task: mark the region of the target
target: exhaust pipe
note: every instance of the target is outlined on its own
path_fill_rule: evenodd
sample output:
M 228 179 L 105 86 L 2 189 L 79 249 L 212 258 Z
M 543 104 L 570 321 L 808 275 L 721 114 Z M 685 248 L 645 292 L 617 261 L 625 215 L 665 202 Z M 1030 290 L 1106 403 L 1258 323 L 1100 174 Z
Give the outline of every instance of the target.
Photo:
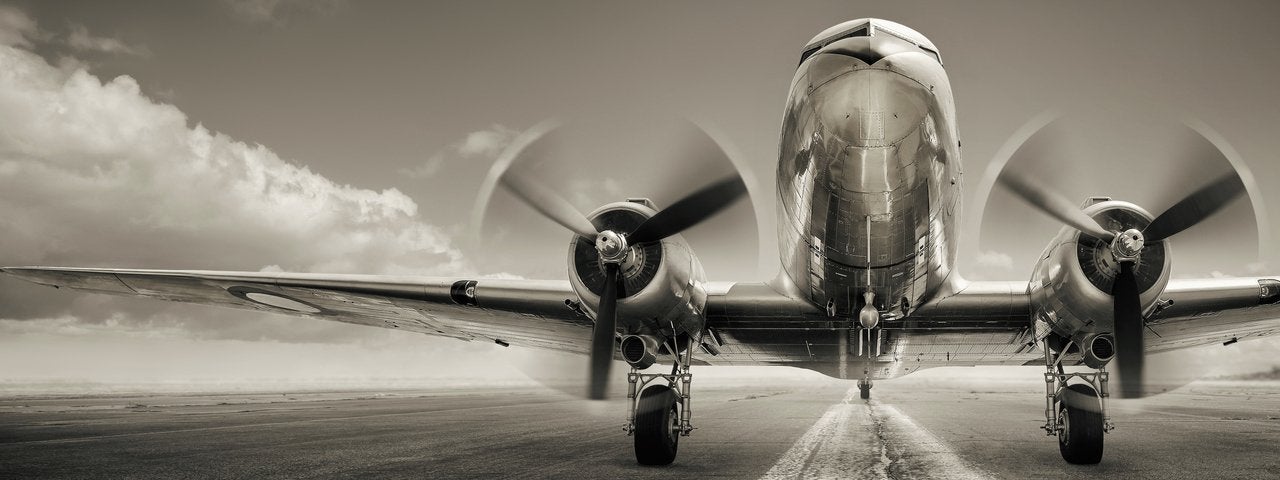
M 1087 336 L 1082 338 L 1078 345 L 1082 346 L 1083 359 L 1085 364 L 1092 368 L 1101 368 L 1114 358 L 1116 352 L 1115 345 L 1115 340 L 1112 334 L 1107 333 Z
M 621 354 L 624 360 L 633 367 L 637 369 L 645 369 L 653 365 L 656 361 L 656 352 L 660 342 L 657 338 L 646 335 L 629 335 L 622 338 L 620 348 Z

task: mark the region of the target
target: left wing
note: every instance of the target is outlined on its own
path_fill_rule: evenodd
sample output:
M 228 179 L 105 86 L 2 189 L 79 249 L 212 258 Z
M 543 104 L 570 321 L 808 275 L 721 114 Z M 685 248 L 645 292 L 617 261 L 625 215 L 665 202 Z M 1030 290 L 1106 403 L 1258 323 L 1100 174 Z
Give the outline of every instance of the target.
M 488 279 L 461 279 L 401 276 L 206 271 L 109 269 L 45 267 L 3 267 L 0 271 L 38 284 L 117 295 L 141 296 L 179 302 L 224 306 L 304 316 L 469 340 L 479 340 L 577 353 L 587 353 L 593 321 L 567 306 L 567 302 L 578 298 L 567 281 Z
M 1148 353 L 1219 343 L 1229 344 L 1239 340 L 1269 336 L 1280 334 L 1280 280 L 1261 277 L 1230 277 L 1201 279 L 1171 279 L 1160 299 L 1168 306 L 1158 310 L 1146 319 L 1148 330 L 1145 339 Z

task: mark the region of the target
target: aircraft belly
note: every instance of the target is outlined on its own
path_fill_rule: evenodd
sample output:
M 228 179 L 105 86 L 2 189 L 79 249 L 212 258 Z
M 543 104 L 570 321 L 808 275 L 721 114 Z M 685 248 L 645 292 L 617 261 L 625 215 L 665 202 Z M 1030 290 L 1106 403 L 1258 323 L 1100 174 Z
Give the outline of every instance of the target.
M 925 369 L 946 366 L 1021 365 L 1043 358 L 1041 353 L 1023 342 L 1024 331 L 1004 328 L 980 329 L 901 329 L 885 328 L 881 334 L 880 355 L 868 357 L 867 352 L 874 352 L 874 345 L 863 342 L 863 355 L 859 355 L 858 331 L 845 329 L 823 330 L 727 330 L 720 333 L 726 337 L 719 356 L 707 360 L 716 365 L 777 365 L 809 369 L 835 378 L 856 379 L 867 377 L 874 379 L 891 379 Z

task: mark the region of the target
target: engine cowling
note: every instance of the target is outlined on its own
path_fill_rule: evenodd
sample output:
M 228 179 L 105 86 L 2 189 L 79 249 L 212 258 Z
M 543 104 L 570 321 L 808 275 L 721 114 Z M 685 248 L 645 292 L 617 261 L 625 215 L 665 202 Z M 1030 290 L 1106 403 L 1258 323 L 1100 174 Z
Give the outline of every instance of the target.
M 681 350 L 705 328 L 705 273 L 699 261 L 681 236 L 674 235 L 657 242 L 631 246 L 620 266 L 622 284 L 617 305 L 619 331 L 624 335 L 648 335 L 660 339 L 664 345 L 674 337 Z M 586 310 L 595 318 L 595 306 L 599 304 L 605 281 L 605 267 L 592 239 L 577 236 L 570 242 L 568 256 L 570 282 Z M 657 212 L 645 199 L 607 204 L 590 213 L 587 217 L 599 228 L 627 234 Z
M 1053 349 L 1079 351 L 1086 363 L 1094 367 L 1105 365 L 1115 353 L 1112 287 L 1119 268 L 1114 246 L 1109 242 L 1084 234 L 1072 227 L 1064 227 L 1054 238 L 1041 255 L 1033 271 L 1029 288 L 1032 316 L 1037 339 L 1047 339 Z M 1168 284 L 1171 261 L 1169 246 L 1167 240 L 1148 244 L 1136 255 L 1134 268 L 1143 314 L 1148 314 L 1155 308 L 1160 295 Z M 1124 232 L 1133 229 L 1143 231 L 1154 217 L 1139 206 L 1127 202 L 1106 200 L 1085 207 L 1083 211 L 1109 231 Z

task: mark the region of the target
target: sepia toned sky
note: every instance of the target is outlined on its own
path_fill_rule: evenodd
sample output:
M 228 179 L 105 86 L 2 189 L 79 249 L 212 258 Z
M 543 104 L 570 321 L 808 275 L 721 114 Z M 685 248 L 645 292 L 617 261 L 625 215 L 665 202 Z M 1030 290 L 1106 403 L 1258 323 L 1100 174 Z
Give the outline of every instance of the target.
M 1059 227 L 1002 192 L 987 193 L 1009 139 L 1045 111 L 1059 111 L 1069 144 L 1057 158 L 1012 161 L 1043 175 L 1070 199 L 1102 194 L 1135 202 L 1156 213 L 1230 164 L 1222 159 L 1187 158 L 1185 120 L 1201 125 L 1253 179 L 1254 197 L 1174 239 L 1175 276 L 1275 274 L 1280 263 L 1267 239 L 1280 239 L 1280 163 L 1280 93 L 1272 86 L 1280 70 L 1273 2 L 1057 2 L 434 2 L 229 0 L 213 2 L 0 1 L 0 264 L 88 266 L 564 277 L 567 235 L 500 192 L 494 197 L 482 226 L 471 224 L 472 204 L 491 162 L 515 135 L 547 118 L 562 118 L 576 129 L 560 160 L 544 166 L 541 174 L 583 211 L 625 197 L 647 196 L 664 206 L 732 165 L 690 166 L 671 127 L 688 118 L 719 140 L 751 181 L 753 198 L 687 235 L 713 280 L 764 280 L 776 272 L 774 165 L 785 92 L 804 42 L 824 28 L 855 17 L 885 17 L 919 30 L 939 46 L 955 92 L 966 170 L 960 272 L 974 279 L 1026 280 L 1035 258 Z M 491 347 L 282 316 L 63 292 L 0 277 L 0 379 L 57 378 L 181 378 L 185 370 L 212 377 L 430 375 L 443 361 L 500 376 L 510 373 Z M 1194 353 L 1237 369 L 1268 368 L 1280 342 L 1264 341 Z M 256 359 L 211 368 L 209 358 Z

